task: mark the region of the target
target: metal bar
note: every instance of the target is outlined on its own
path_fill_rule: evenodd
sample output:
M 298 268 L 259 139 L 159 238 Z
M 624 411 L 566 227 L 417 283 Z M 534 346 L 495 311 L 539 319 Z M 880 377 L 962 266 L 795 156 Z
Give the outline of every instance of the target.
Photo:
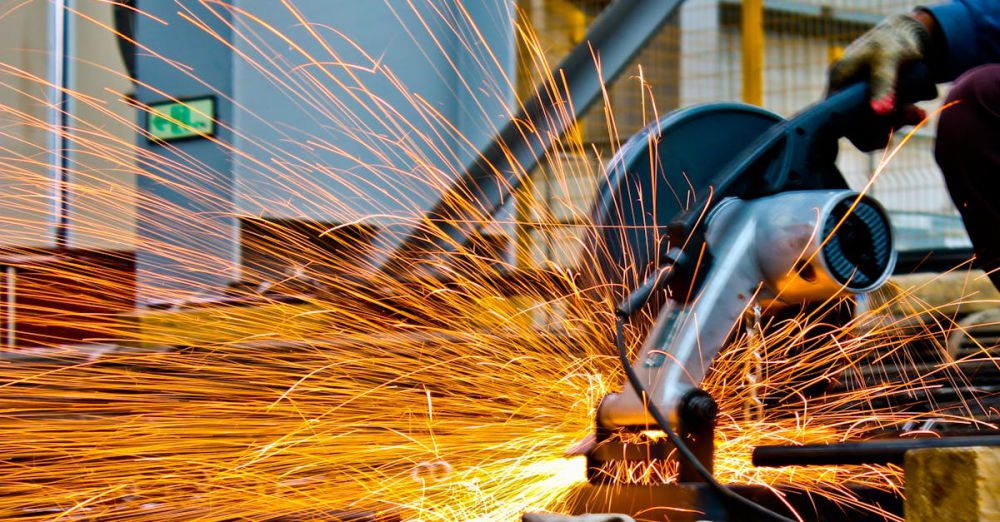
M 69 58 L 69 50 L 72 34 L 69 14 L 72 0 L 53 0 L 49 12 L 50 37 L 51 51 L 49 59 L 49 81 L 52 86 L 49 111 L 51 166 L 53 185 L 53 238 L 55 246 L 60 249 L 68 248 L 70 202 L 69 185 L 69 153 L 68 132 L 70 101 L 69 95 L 71 66 Z
M 742 67 L 742 95 L 743 101 L 749 104 L 759 106 L 763 105 L 764 39 L 764 7 L 763 0 L 744 0 L 742 4 L 741 37 Z
M 754 448 L 752 455 L 752 461 L 755 466 L 765 467 L 827 465 L 898 464 L 902 464 L 907 451 L 916 449 L 991 446 L 1000 446 L 1000 434 L 961 437 L 896 439 L 834 444 L 825 444 L 794 446 L 762 446 Z
M 497 133 L 491 142 L 452 184 L 424 218 L 422 223 L 402 233 L 384 231 L 376 241 L 378 251 L 368 259 L 369 264 L 385 274 L 400 278 L 412 273 L 411 261 L 457 250 L 466 244 L 484 219 L 495 214 L 544 156 L 552 144 L 562 136 L 593 102 L 601 97 L 605 84 L 613 80 L 684 1 L 682 0 L 616 0 L 593 22 L 583 42 L 576 46 L 556 68 L 557 85 L 543 84 L 523 106 L 522 110 Z M 600 75 L 595 67 L 595 54 L 599 60 Z M 430 227 L 435 233 L 428 233 L 423 227 Z

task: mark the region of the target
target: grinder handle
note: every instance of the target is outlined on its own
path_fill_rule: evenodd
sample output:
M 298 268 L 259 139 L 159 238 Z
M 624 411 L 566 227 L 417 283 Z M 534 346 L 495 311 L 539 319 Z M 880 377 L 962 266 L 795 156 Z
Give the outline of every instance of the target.
M 804 116 L 809 113 L 818 114 L 828 114 L 830 118 L 827 123 L 825 130 L 832 133 L 827 135 L 827 138 L 840 138 L 848 135 L 860 125 L 868 125 L 876 116 L 869 103 L 870 85 L 868 81 L 859 81 L 841 90 L 833 92 L 824 100 L 806 110 L 799 116 Z M 907 63 L 900 71 L 896 89 L 897 107 L 936 98 L 938 93 L 929 67 L 922 61 Z
M 774 162 L 757 162 L 758 172 L 733 173 L 744 179 L 762 178 L 763 196 L 789 190 L 847 188 L 846 182 L 836 166 L 840 138 L 849 136 L 867 126 L 877 125 L 878 119 L 869 103 L 870 85 L 868 81 L 859 81 L 835 93 L 775 127 L 776 135 L 770 143 L 759 148 L 755 154 L 756 158 L 774 157 Z M 897 102 L 899 106 L 935 98 L 938 92 L 925 62 L 911 62 L 900 71 L 897 92 Z

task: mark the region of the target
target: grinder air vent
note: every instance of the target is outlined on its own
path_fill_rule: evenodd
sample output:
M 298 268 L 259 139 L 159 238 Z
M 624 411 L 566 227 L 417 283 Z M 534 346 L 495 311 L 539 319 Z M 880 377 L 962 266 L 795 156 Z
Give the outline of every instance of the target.
M 827 266 L 837 282 L 844 285 L 851 290 L 864 290 L 878 282 L 891 269 L 893 249 L 890 224 L 885 214 L 875 202 L 864 196 L 852 210 L 853 198 L 846 198 L 837 203 L 828 217 L 824 227 L 824 238 L 829 238 L 822 250 L 822 254 Z

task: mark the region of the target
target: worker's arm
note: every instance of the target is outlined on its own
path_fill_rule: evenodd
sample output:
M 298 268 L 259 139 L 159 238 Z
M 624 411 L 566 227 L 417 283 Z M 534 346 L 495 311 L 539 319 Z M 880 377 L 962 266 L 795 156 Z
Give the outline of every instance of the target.
M 966 71 L 980 65 L 1000 62 L 1000 0 L 956 0 L 951 2 L 933 5 L 918 9 L 918 13 L 922 12 L 931 17 L 933 21 L 938 48 L 931 50 L 939 54 L 931 56 L 937 63 L 937 81 L 951 81 Z

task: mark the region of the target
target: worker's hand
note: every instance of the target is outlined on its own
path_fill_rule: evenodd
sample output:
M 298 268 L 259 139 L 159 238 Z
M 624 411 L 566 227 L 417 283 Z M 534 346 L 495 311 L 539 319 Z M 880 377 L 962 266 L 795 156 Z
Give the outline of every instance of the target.
M 922 12 L 917 12 L 913 16 L 903 15 L 890 16 L 846 48 L 841 59 L 832 66 L 829 77 L 829 90 L 834 92 L 858 80 L 868 79 L 870 83 L 870 103 L 873 110 L 878 116 L 888 116 L 896 112 L 896 85 L 901 65 L 924 58 L 930 45 L 932 17 Z
M 576 516 L 571 516 L 544 514 L 524 514 L 522 518 L 522 522 L 635 522 L 634 519 L 628 516 L 619 514 L 588 514 Z
M 900 68 L 907 63 L 918 60 L 924 60 L 928 53 L 936 54 L 934 50 L 929 48 L 935 40 L 936 23 L 931 15 L 925 11 L 915 11 L 912 16 L 900 15 L 891 16 L 854 42 L 846 49 L 841 59 L 832 66 L 829 79 L 829 92 L 833 93 L 857 81 L 869 80 L 871 113 L 856 124 L 854 129 L 846 136 L 859 150 L 866 152 L 884 148 L 888 145 L 892 132 L 904 126 L 915 125 L 926 119 L 926 113 L 916 105 L 908 104 L 897 106 L 896 89 Z M 936 95 L 936 90 L 932 84 L 909 87 L 928 90 L 921 94 L 921 99 L 930 99 Z

